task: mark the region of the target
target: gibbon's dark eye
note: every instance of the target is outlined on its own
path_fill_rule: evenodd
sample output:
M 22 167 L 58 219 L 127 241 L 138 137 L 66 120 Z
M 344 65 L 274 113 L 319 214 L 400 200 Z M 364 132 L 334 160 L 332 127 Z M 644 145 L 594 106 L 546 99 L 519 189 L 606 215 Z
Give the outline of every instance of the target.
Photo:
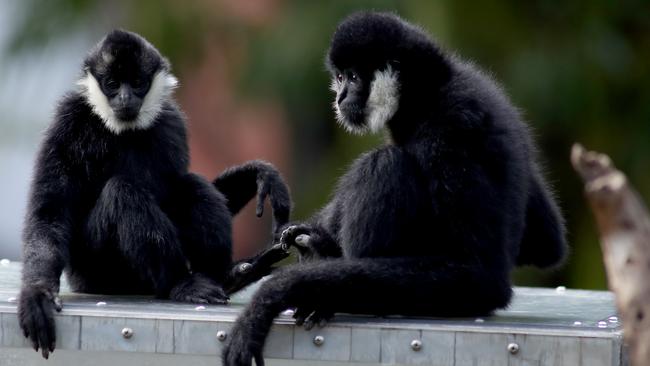
M 132 82 L 131 84 L 133 88 L 139 88 L 141 87 L 143 83 L 141 78 L 135 78 Z
M 119 88 L 119 83 L 113 79 L 108 79 L 105 83 L 105 87 L 109 90 L 115 90 Z
M 358 79 L 356 74 L 355 73 L 351 73 L 350 76 L 350 78 L 353 80 L 351 81 L 356 81 Z
M 340 73 L 338 73 L 336 77 L 336 78 L 338 82 L 342 82 L 343 80 L 343 75 Z

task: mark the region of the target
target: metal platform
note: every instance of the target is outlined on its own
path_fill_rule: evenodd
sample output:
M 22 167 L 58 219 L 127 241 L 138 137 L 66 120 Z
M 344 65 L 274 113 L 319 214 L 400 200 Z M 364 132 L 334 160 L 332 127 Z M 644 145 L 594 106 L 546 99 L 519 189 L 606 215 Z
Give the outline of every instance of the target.
M 266 344 L 265 353 L 268 365 L 421 364 L 447 366 L 482 365 L 509 366 L 528 365 L 606 366 L 627 364 L 622 351 L 622 330 L 616 317 L 612 293 L 578 290 L 523 288 L 516 288 L 514 300 L 509 308 L 485 319 L 421 319 L 393 317 L 385 318 L 338 315 L 328 326 L 307 331 L 295 326 L 289 314 L 280 315 Z M 249 288 L 235 296 L 230 306 L 200 306 L 136 297 L 95 296 L 71 293 L 63 283 L 62 289 L 63 311 L 57 317 L 57 348 L 47 362 L 32 350 L 18 327 L 15 301 L 19 290 L 20 264 L 0 263 L 0 365 L 157 365 L 217 365 L 224 337 L 254 289 Z M 129 330 L 133 331 L 131 338 L 122 335 Z

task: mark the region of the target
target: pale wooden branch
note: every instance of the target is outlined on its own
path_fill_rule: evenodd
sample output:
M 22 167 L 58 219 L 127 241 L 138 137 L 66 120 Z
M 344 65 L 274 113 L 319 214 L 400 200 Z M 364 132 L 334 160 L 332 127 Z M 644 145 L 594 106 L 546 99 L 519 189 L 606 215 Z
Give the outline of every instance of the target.
M 610 289 L 615 293 L 618 310 L 623 321 L 625 340 L 629 347 L 630 357 L 634 366 L 650 365 L 650 216 L 638 194 L 629 184 L 625 175 L 614 167 L 609 157 L 603 154 L 586 150 L 578 144 L 574 144 L 571 154 L 571 161 L 575 169 L 585 182 L 585 191 L 595 216 L 600 234 L 601 245 Z

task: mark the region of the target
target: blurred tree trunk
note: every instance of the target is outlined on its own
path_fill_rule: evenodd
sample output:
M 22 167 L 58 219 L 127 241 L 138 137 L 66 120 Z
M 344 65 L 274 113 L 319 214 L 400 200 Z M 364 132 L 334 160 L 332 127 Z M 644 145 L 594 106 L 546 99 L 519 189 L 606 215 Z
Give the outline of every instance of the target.
M 571 160 L 575 169 L 585 182 L 586 195 L 594 213 L 599 231 L 603 255 L 610 289 L 615 293 L 617 306 L 623 321 L 625 339 L 629 347 L 630 357 L 634 366 L 650 365 L 650 216 L 638 193 L 630 186 L 625 175 L 614 167 L 609 157 L 603 154 L 585 150 L 582 146 L 575 144 L 572 149 Z

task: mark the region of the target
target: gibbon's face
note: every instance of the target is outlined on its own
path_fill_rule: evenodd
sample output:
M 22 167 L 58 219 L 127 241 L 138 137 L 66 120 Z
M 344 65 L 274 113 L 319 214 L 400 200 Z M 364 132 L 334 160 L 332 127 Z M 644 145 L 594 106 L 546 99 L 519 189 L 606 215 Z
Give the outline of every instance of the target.
M 108 100 L 109 105 L 118 119 L 127 123 L 133 123 L 138 115 L 144 99 L 150 88 L 153 75 L 151 71 L 142 69 L 138 64 L 129 60 L 114 60 L 99 72 L 95 71 L 96 78 L 101 90 Z
M 397 110 L 399 102 L 399 84 L 398 73 L 388 63 L 380 69 L 372 70 L 351 67 L 339 69 L 335 66 L 331 68 L 333 77 L 331 85 L 331 89 L 337 94 L 333 104 L 338 122 L 344 126 L 349 132 L 360 134 L 380 131 L 393 116 Z
M 168 72 L 166 63 L 155 48 L 142 38 L 130 32 L 112 31 L 98 46 L 85 62 L 85 75 L 79 82 L 87 99 L 93 110 L 102 120 L 108 129 L 117 134 L 130 129 L 146 129 L 153 123 L 160 112 L 164 103 L 170 96 L 177 83 L 176 79 Z

